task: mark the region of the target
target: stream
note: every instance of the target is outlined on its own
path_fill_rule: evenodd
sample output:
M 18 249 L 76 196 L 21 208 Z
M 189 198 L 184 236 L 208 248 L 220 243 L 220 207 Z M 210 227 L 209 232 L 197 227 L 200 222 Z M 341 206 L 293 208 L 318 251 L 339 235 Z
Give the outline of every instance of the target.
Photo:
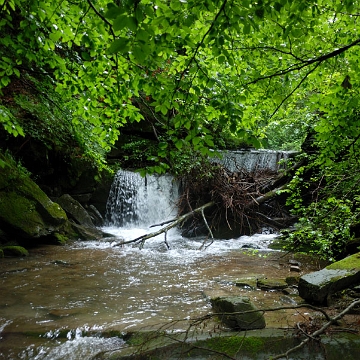
M 210 297 L 225 294 L 247 294 L 258 307 L 289 305 L 288 300 L 278 292 L 262 291 L 256 288 L 241 288 L 234 285 L 237 279 L 246 277 L 253 281 L 259 278 L 285 278 L 290 275 L 287 259 L 282 253 L 267 250 L 267 246 L 277 235 L 269 233 L 258 234 L 231 239 L 215 239 L 212 244 L 205 238 L 183 238 L 175 228 L 168 232 L 167 239 L 170 249 L 165 244 L 163 234 L 147 240 L 143 249 L 131 245 L 113 246 L 119 239 L 130 240 L 153 230 L 148 227 L 173 216 L 171 208 L 176 191 L 168 190 L 171 179 L 164 182 L 134 179 L 132 174 L 122 173 L 132 185 L 124 192 L 119 185 L 127 182 L 123 179 L 115 179 L 116 186 L 109 197 L 110 221 L 102 230 L 112 235 L 100 241 L 75 241 L 63 246 L 44 245 L 30 249 L 30 256 L 21 258 L 5 258 L 0 260 L 0 359 L 45 360 L 65 359 L 70 360 L 89 360 L 102 351 L 121 348 L 125 342 L 117 334 L 157 328 L 172 321 L 174 330 L 184 330 L 188 325 L 188 320 L 211 312 Z M 267 326 L 281 328 L 292 326 L 303 316 L 299 311 L 282 311 L 279 316 L 266 315 Z M 310 271 L 314 268 L 309 266 L 303 270 Z M 121 214 L 127 214 L 126 222 Z
M 161 236 L 146 243 L 142 251 L 135 247 L 112 247 L 110 242 L 87 242 L 77 241 L 64 247 L 47 245 L 32 249 L 26 258 L 4 259 L 0 262 L 1 284 L 0 311 L 0 359 L 90 359 L 100 351 L 120 348 L 123 342 L 117 337 L 103 337 L 113 330 L 126 332 L 156 327 L 171 321 L 192 318 L 212 312 L 208 297 L 220 293 L 239 294 L 243 292 L 250 294 L 257 307 L 281 305 L 278 293 L 244 289 L 235 286 L 234 281 L 241 277 L 285 277 L 289 275 L 289 269 L 286 263 L 279 261 L 279 253 L 266 251 L 266 245 L 275 235 L 262 234 L 230 240 L 217 240 L 208 248 L 200 250 L 204 239 L 185 239 L 174 232 L 168 239 L 170 251 L 165 245 Z M 106 228 L 108 232 L 130 238 L 139 235 L 141 229 L 121 231 L 117 228 Z M 270 319 L 275 327 L 287 327 L 289 319 L 282 315 L 281 319 Z M 240 248 L 251 245 L 259 248 L 258 253 Z M 297 313 L 293 311 L 288 315 L 297 321 Z M 179 322 L 177 326 L 184 328 L 187 324 Z

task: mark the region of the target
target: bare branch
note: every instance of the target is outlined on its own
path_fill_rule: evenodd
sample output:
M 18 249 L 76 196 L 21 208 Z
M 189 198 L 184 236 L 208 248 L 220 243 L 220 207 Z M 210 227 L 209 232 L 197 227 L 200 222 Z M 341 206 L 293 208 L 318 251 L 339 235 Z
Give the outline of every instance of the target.
M 308 343 L 310 339 L 315 338 L 323 333 L 328 327 L 334 323 L 335 323 L 350 311 L 355 306 L 360 304 L 360 300 L 355 300 L 357 301 L 352 302 L 349 306 L 340 313 L 334 317 L 332 318 L 327 322 L 319 329 L 315 331 L 307 337 L 298 345 L 281 354 L 271 358 L 274 360 L 284 358 L 288 358 L 288 355 L 303 347 L 306 343 Z
M 335 57 L 360 43 L 360 39 L 358 39 L 353 42 L 345 46 L 323 55 L 322 56 L 306 60 L 301 60 L 301 62 L 292 65 L 285 69 L 279 71 L 272 74 L 257 78 L 249 82 L 244 84 L 245 87 L 249 85 L 254 84 L 262 80 L 269 79 L 279 76 L 281 76 L 294 71 L 303 69 L 305 67 L 315 63 L 321 63 L 331 58 Z
M 194 210 L 175 219 L 164 222 L 163 224 L 167 223 L 171 224 L 155 232 L 148 234 L 143 235 L 135 239 L 127 241 L 121 241 L 114 244 L 112 245 L 115 246 L 121 246 L 127 244 L 133 243 L 140 242 L 142 247 L 145 241 L 163 233 L 167 234 L 167 231 L 181 223 L 189 217 L 199 212 L 203 212 L 204 209 L 212 206 L 214 205 L 213 201 L 208 203 Z M 165 242 L 166 244 L 166 240 L 165 238 Z

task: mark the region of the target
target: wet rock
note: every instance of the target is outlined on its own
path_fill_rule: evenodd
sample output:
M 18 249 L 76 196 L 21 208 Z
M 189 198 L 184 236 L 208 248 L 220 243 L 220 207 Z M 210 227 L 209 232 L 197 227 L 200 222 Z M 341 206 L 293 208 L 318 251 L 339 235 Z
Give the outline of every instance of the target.
M 290 276 L 286 278 L 285 281 L 289 286 L 297 285 L 299 281 L 300 278 L 297 276 Z
M 227 297 L 219 297 L 211 299 L 211 304 L 214 312 L 219 313 L 218 317 L 224 324 L 232 329 L 237 330 L 242 330 L 261 329 L 266 327 L 265 319 L 263 313 L 258 310 L 248 297 L 234 296 L 229 296 Z M 254 311 L 252 312 L 246 312 L 248 311 Z
M 360 283 L 360 252 L 338 262 L 334 263 L 319 271 L 318 271 L 304 275 L 300 278 L 298 286 L 299 294 L 302 298 L 312 303 L 327 304 L 329 296 L 339 291 Z
M 2 249 L 4 256 L 17 256 L 15 257 L 27 256 L 29 255 L 28 251 L 24 248 L 20 246 L 3 246 Z
M 30 178 L 27 174 L 23 174 L 14 164 L 8 163 L 5 167 L 0 170 L 0 227 L 5 234 L 19 237 L 23 240 L 44 237 L 60 231 L 68 220 L 66 214 L 57 203 L 52 202 L 44 192 Z
M 93 223 L 97 226 L 101 226 L 104 224 L 104 220 L 101 214 L 94 205 L 89 205 L 86 209 L 90 216 Z
M 290 259 L 289 258 L 288 263 L 291 265 L 300 267 L 301 266 L 301 262 L 298 261 L 294 259 Z
M 73 223 L 72 226 L 74 230 L 82 240 L 97 240 L 105 238 L 108 235 L 95 227 L 89 227 Z
M 238 287 L 245 289 L 251 290 L 255 290 L 257 287 L 257 280 L 259 276 L 260 275 L 252 275 L 236 279 L 235 281 L 235 285 Z
M 263 290 L 269 291 L 270 290 L 280 290 L 284 289 L 288 287 L 288 284 L 282 279 L 270 279 L 264 278 L 262 279 L 258 279 L 257 282 L 257 287 Z
M 295 305 L 295 306 L 300 304 L 304 302 L 304 300 L 300 297 L 296 295 L 292 294 L 294 295 L 281 295 L 279 299 L 281 303 L 286 304 Z
M 56 199 L 56 201 L 65 211 L 70 219 L 72 219 L 78 224 L 83 225 L 87 227 L 95 227 L 89 214 L 88 213 L 82 206 L 78 201 L 73 198 L 68 194 L 65 194 L 60 197 Z
M 295 287 L 288 287 L 282 290 L 282 292 L 283 294 L 288 295 L 299 295 L 298 289 Z
M 300 267 L 295 265 L 291 265 L 290 267 L 290 271 L 293 272 L 301 272 L 301 268 Z

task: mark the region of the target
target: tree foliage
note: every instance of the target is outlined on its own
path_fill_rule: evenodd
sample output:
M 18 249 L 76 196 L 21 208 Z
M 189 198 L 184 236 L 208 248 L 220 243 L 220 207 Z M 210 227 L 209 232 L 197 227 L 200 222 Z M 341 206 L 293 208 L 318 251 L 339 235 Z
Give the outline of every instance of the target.
M 4 91 L 16 81 L 27 76 L 48 78 L 63 100 L 63 106 L 68 109 L 74 131 L 84 144 L 93 144 L 88 149 L 93 156 L 109 151 L 125 125 L 148 122 L 152 128 L 157 142 L 157 153 L 151 156 L 154 166 L 145 171 L 161 173 L 175 168 L 182 153 L 209 156 L 225 133 L 256 147 L 267 146 L 297 149 L 309 129 L 314 129 L 319 153 L 315 160 L 321 176 L 338 176 L 350 168 L 358 168 L 357 158 L 360 133 L 358 110 L 360 73 L 359 68 L 359 1 L 341 0 L 307 0 L 301 1 L 279 0 L 116 0 L 91 0 L 81 1 L 56 0 L 49 2 L 38 0 L 0 0 L 0 90 Z M 23 136 L 26 131 L 16 120 L 5 104 L 0 104 L 1 121 L 6 131 L 13 136 Z M 344 187 L 354 185 L 355 175 L 351 181 L 342 183 Z M 151 116 L 147 118 L 141 108 L 146 109 Z
M 103 0 L 71 1 L 2 0 L 0 4 L 2 17 L 0 26 L 4 35 L 1 40 L 1 87 L 7 87 L 14 77 L 21 77 L 24 71 L 38 71 L 51 77 L 58 91 L 66 94 L 71 105 L 74 127 L 91 127 L 101 146 L 106 150 L 114 142 L 122 125 L 143 120 L 143 116 L 133 102 L 134 98 L 142 99 L 151 110 L 164 135 L 159 144 L 158 160 L 160 164 L 171 163 L 174 148 L 181 149 L 187 145 L 206 156 L 214 145 L 215 130 L 227 128 L 236 136 L 258 146 L 266 126 L 280 119 L 286 119 L 289 112 L 297 108 L 298 118 L 308 122 L 321 112 L 328 115 L 316 123 L 322 138 L 331 137 L 328 118 L 338 117 L 346 105 L 349 114 L 357 105 L 358 59 L 357 2 L 336 0 L 294 2 L 285 0 L 249 1 L 224 0 L 220 1 L 171 0 L 141 1 L 122 0 L 113 3 Z M 6 129 L 16 135 L 22 130 L 6 116 L 2 120 Z M 340 120 L 332 125 L 338 130 L 343 125 Z

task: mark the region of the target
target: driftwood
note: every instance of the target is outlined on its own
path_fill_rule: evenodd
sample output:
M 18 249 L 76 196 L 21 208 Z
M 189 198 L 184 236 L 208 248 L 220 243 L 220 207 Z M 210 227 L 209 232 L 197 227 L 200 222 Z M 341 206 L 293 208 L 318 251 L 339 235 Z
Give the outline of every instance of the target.
M 195 169 L 182 179 L 183 193 L 178 202 L 179 213 L 181 214 L 198 207 L 205 202 L 214 202 L 213 210 L 206 212 L 211 229 L 221 229 L 224 223 L 236 234 L 245 234 L 250 235 L 258 231 L 266 225 L 278 230 L 287 227 L 296 220 L 290 215 L 285 208 L 285 196 L 276 196 L 286 189 L 294 171 L 303 164 L 300 162 L 280 173 L 267 169 L 258 169 L 251 171 L 241 168 L 231 171 L 220 164 L 212 164 L 208 169 L 205 164 Z M 199 216 L 186 224 L 189 233 L 195 232 L 197 228 L 201 228 L 203 221 Z
M 204 209 L 208 208 L 214 205 L 213 201 L 206 204 L 186 214 L 180 216 L 174 219 L 166 221 L 162 223 L 153 225 L 150 227 L 161 226 L 166 224 L 170 224 L 165 227 L 155 232 L 149 233 L 150 234 L 145 234 L 137 238 L 131 240 L 125 241 L 121 241 L 114 244 L 111 246 L 121 246 L 127 244 L 140 242 L 140 249 L 144 246 L 145 241 L 163 233 L 165 234 L 165 245 L 169 248 L 166 237 L 167 232 L 172 228 L 180 224 L 188 218 L 193 215 L 197 213 L 201 213 L 203 217 L 205 223 L 213 240 L 213 236 L 211 230 L 206 220 L 204 213 Z

